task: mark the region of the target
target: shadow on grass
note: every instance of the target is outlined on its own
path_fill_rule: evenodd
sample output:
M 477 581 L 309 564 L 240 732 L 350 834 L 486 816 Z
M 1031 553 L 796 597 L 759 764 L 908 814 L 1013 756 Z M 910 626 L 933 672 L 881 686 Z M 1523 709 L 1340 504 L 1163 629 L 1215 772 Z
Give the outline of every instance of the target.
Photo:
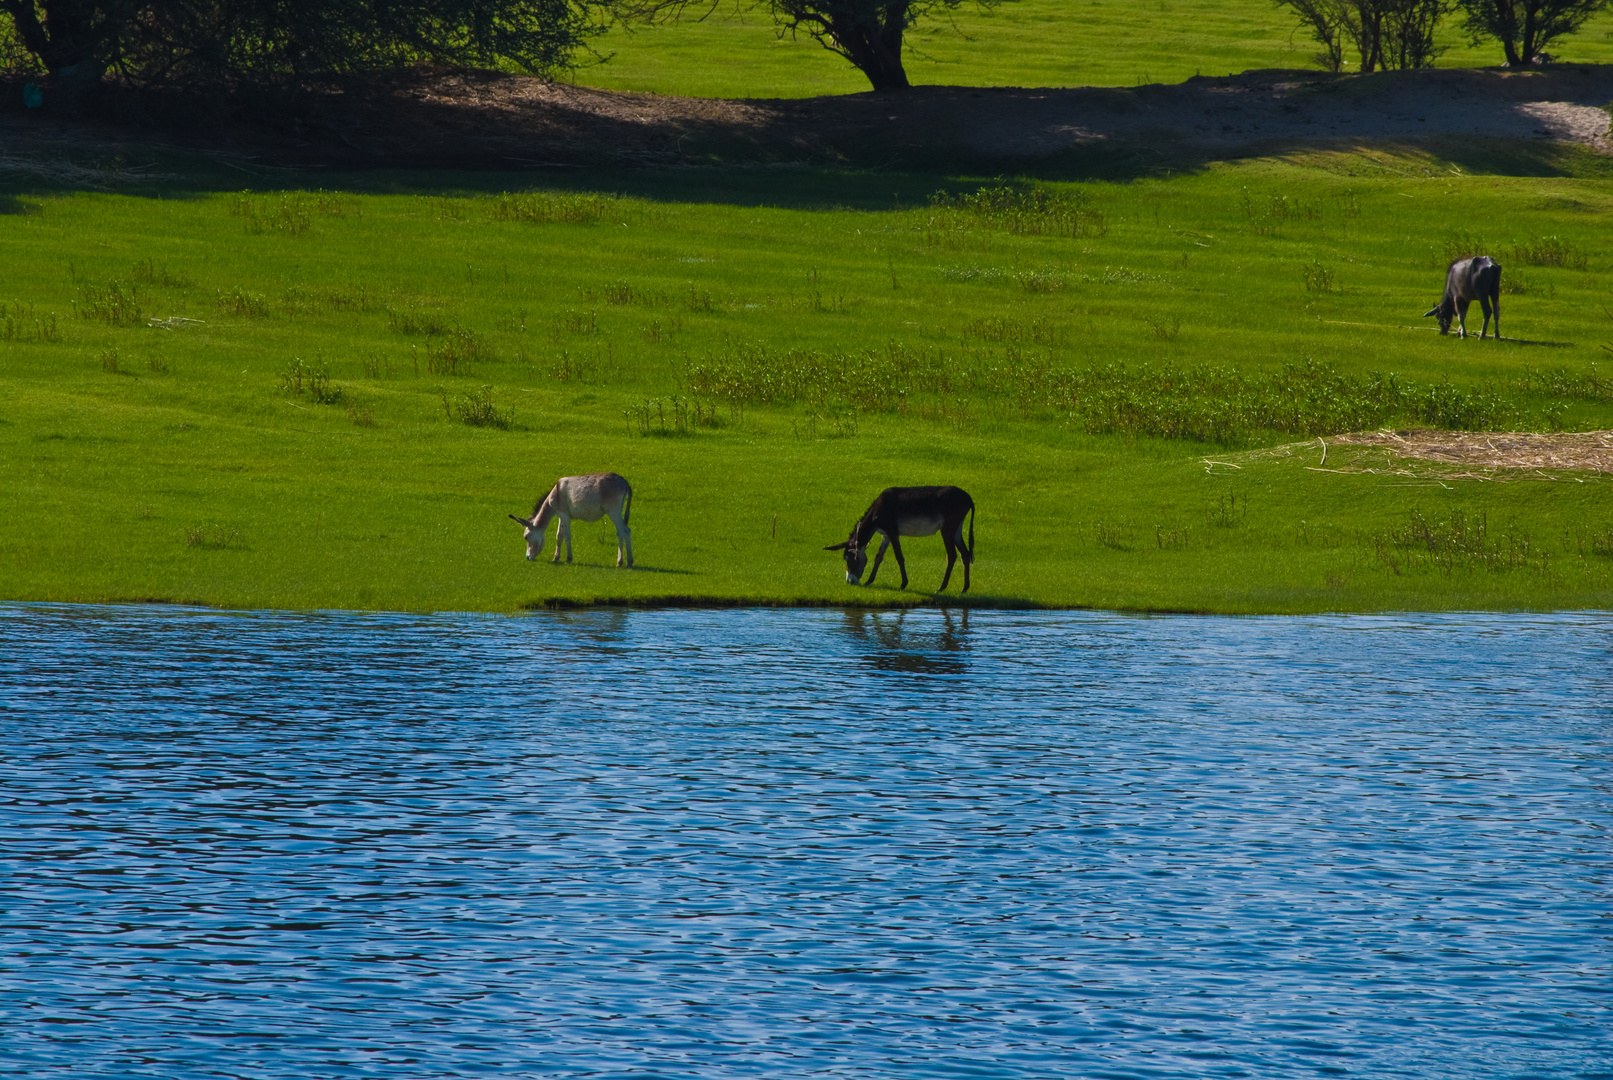
M 1500 340 L 1506 344 L 1515 345 L 1525 347 L 1570 348 L 1574 347 L 1578 344 L 1574 342 L 1540 341 L 1512 338 L 1504 338 Z
M 515 190 L 612 191 L 664 202 L 871 210 L 924 204 L 936 189 L 969 190 L 1004 174 L 1065 181 L 1123 181 L 1198 172 L 1219 164 L 1274 157 L 1350 175 L 1468 173 L 1537 177 L 1613 175 L 1613 160 L 1584 147 L 1541 138 L 1398 134 L 1385 117 L 1400 109 L 1434 110 L 1453 93 L 1495 103 L 1499 112 L 1526 100 L 1606 105 L 1613 65 L 1552 65 L 1523 82 L 1493 69 L 1452 69 L 1337 76 L 1314 71 L 1262 71 L 1173 85 L 1033 89 L 926 86 L 904 91 L 734 103 L 732 108 L 672 99 L 632 98 L 645 109 L 621 110 L 621 96 L 579 88 L 534 89 L 499 73 L 426 69 L 311 83 L 292 114 L 268 116 L 262 108 L 164 129 L 155 118 L 176 111 L 107 100 L 100 115 L 19 117 L 20 106 L 0 109 L 8 145 L 3 192 L 92 189 L 175 199 L 189 192 L 314 188 L 376 194 L 477 195 Z M 1236 99 L 1239 118 L 1219 115 Z

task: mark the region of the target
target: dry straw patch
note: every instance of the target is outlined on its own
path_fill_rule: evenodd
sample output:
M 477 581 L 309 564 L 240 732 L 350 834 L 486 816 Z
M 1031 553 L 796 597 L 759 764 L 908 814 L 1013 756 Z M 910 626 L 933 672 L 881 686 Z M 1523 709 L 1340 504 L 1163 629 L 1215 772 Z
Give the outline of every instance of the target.
M 1357 432 L 1236 455 L 1233 460 L 1203 460 L 1208 472 L 1240 469 L 1237 460 L 1311 459 L 1304 467 L 1309 471 L 1406 478 L 1413 482 L 1472 480 L 1502 483 L 1523 480 L 1585 482 L 1584 473 L 1613 474 L 1613 431 L 1545 433 L 1443 431 L 1426 429 L 1397 431 L 1385 429 L 1372 432 Z

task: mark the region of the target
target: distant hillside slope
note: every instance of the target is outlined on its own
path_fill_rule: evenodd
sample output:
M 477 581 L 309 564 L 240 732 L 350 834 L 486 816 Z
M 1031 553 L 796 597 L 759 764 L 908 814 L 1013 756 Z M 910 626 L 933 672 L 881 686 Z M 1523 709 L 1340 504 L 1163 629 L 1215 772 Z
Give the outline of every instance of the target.
M 1133 86 L 1151 82 L 1177 83 L 1194 75 L 1228 75 L 1251 69 L 1312 67 L 1316 47 L 1289 13 L 1269 0 L 1015 0 L 987 15 L 963 9 L 954 21 L 929 22 L 910 38 L 906 67 L 914 84 L 995 87 Z M 868 83 L 853 67 L 806 37 L 779 40 L 766 13 L 744 11 L 735 0 L 723 0 L 707 19 L 628 34 L 613 31 L 599 44 L 609 61 L 578 71 L 574 81 L 583 86 L 686 96 L 729 98 L 787 98 L 867 91 Z M 1613 63 L 1613 12 L 1608 12 L 1550 50 L 1564 61 Z M 1443 27 L 1441 67 L 1487 66 L 1502 60 L 1497 44 L 1469 47 L 1454 17 Z

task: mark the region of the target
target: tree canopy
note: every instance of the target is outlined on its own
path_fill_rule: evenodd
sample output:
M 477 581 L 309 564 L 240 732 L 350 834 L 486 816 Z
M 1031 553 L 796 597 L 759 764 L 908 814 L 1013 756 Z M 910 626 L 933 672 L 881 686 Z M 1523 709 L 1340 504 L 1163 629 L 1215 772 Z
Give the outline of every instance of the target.
M 490 65 L 509 62 L 536 74 L 564 67 L 599 25 L 581 0 L 0 0 L 0 12 L 10 17 L 16 37 L 57 83 L 72 87 L 92 84 L 111 71 L 140 84 L 173 81 L 256 81 L 281 77 L 374 69 L 421 61 Z
M 1456 0 L 1465 16 L 1465 27 L 1476 42 L 1486 37 L 1499 41 L 1509 65 L 1516 66 L 1535 62 L 1547 43 L 1554 39 L 1577 31 L 1591 16 L 1607 6 L 1609 0 Z

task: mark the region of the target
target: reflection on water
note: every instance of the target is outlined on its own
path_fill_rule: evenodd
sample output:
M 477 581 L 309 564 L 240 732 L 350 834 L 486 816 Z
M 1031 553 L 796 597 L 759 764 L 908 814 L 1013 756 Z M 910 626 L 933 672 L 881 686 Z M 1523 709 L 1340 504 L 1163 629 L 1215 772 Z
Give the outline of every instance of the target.
M 0 1075 L 35 1078 L 856 1077 L 1607 1077 L 1610 1073 L 1608 880 L 1613 809 L 1608 621 L 1597 616 L 1208 619 L 963 611 L 583 611 L 519 618 L 294 614 L 0 605 Z
M 857 654 L 866 658 L 876 669 L 926 675 L 962 675 L 965 670 L 966 652 L 969 646 L 969 611 L 944 608 L 937 612 L 847 610 L 844 614 L 844 629 L 858 644 Z

